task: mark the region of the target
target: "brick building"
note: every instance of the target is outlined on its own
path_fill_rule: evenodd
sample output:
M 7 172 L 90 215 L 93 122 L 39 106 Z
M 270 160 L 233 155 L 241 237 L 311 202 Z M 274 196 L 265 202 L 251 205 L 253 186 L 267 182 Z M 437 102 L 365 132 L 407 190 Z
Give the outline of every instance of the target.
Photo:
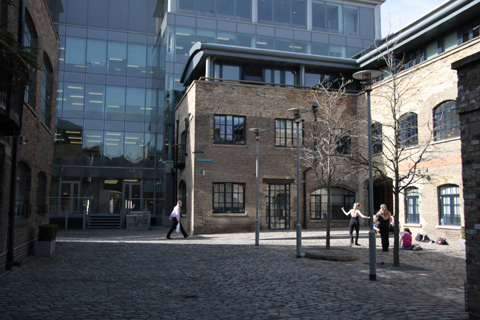
M 302 211 L 300 215 L 303 228 L 325 227 L 325 220 L 315 214 L 315 199 L 325 202 L 324 186 L 314 180 L 309 171 L 300 181 L 302 185 L 300 197 L 296 195 L 295 158 L 293 148 L 288 151 L 275 146 L 276 119 L 293 119 L 285 110 L 291 107 L 311 108 L 311 87 L 324 79 L 337 80 L 342 76 L 350 80 L 354 72 L 365 69 L 384 70 L 384 76 L 376 80 L 372 93 L 372 120 L 376 126 L 383 125 L 383 132 L 376 127 L 374 133 L 382 137 L 385 148 L 387 135 L 394 136 L 388 128 L 395 121 L 402 129 L 399 139 L 400 148 L 409 153 L 423 153 L 415 168 L 415 178 L 399 197 L 399 228 L 408 227 L 415 233 L 427 234 L 432 240 L 443 236 L 453 245 L 461 236 L 461 228 L 464 224 L 460 129 L 455 103 L 457 97 L 456 76 L 449 65 L 479 50 L 479 20 L 475 10 L 480 6 L 478 1 L 463 3 L 448 0 L 413 23 L 352 58 L 318 57 L 301 53 L 282 54 L 281 52 L 203 43 L 196 43 L 191 49 L 181 80 L 188 89 L 176 109 L 177 185 L 179 198 L 186 203 L 184 210 L 191 232 L 211 232 L 253 230 L 255 218 L 255 141 L 252 133 L 246 132 L 240 146 L 220 146 L 215 135 L 217 124 L 232 121 L 228 132 L 235 132 L 234 121 L 244 122 L 243 131 L 254 127 L 270 129 L 260 134 L 260 222 L 263 229 L 277 228 L 269 223 L 272 216 L 273 185 L 281 183 L 283 195 L 288 194 L 285 204 L 290 220 L 281 227 L 290 230 L 296 222 L 296 201 L 300 198 Z M 409 95 L 403 98 L 403 108 L 393 118 L 386 114 L 387 103 L 380 98 L 392 80 L 382 57 L 393 50 L 397 61 L 404 63 L 404 67 L 394 73 L 397 79 L 412 77 Z M 350 201 L 362 203 L 364 213 L 368 211 L 368 175 L 365 167 L 357 173 L 357 179 L 336 185 L 334 198 L 347 207 Z M 355 82 L 350 86 L 352 101 L 359 126 L 363 126 L 363 134 L 351 142 L 353 147 L 366 146 L 366 100 L 359 83 Z M 392 192 L 377 174 L 374 178 L 374 192 L 373 211 L 378 210 L 381 203 L 386 203 L 390 209 L 395 205 Z M 215 199 L 237 199 L 233 191 L 241 189 L 242 211 L 234 213 L 217 204 Z M 401 173 L 411 168 L 414 163 L 410 160 L 399 162 Z M 348 219 L 340 213 L 337 225 L 346 225 Z M 304 117 L 305 129 L 312 120 L 311 114 Z M 380 153 L 373 156 L 379 162 L 386 160 Z M 295 81 L 285 82 L 291 72 Z M 271 76 L 273 71 L 279 73 L 277 78 Z M 391 180 L 395 177 L 386 172 Z
M 479 147 L 480 135 L 480 107 L 477 102 L 480 97 L 480 80 L 479 76 L 480 72 L 480 54 L 478 52 L 455 62 L 452 65 L 452 69 L 456 70 L 458 74 L 458 88 L 457 107 L 460 119 L 463 169 L 464 204 L 465 224 L 466 252 L 467 256 L 466 263 L 467 274 L 466 285 L 466 307 L 469 313 L 471 319 L 480 319 L 480 309 L 478 303 L 480 299 L 480 236 L 479 238 L 480 228 L 479 176 L 480 174 L 479 167 L 480 151 Z
M 21 121 L 15 122 L 8 115 L 2 114 L 0 140 L 0 263 L 2 270 L 14 261 L 20 261 L 27 255 L 33 252 L 38 226 L 48 222 L 48 199 L 51 175 L 51 167 L 53 156 L 53 144 L 55 124 L 55 90 L 57 83 L 57 67 L 59 43 L 47 5 L 44 0 L 26 0 L 24 14 L 19 14 L 20 6 L 3 0 L 1 6 L 2 17 L 1 22 L 2 26 L 16 36 L 20 43 L 26 46 L 34 46 L 38 48 L 35 52 L 40 68 L 31 70 L 31 81 L 25 89 L 24 95 L 20 95 L 17 100 L 13 99 L 8 103 L 17 103 Z M 10 209 L 11 187 L 11 174 L 16 165 L 16 174 L 15 189 L 14 210 Z M 12 143 L 17 143 L 17 153 Z M 16 164 L 12 163 L 16 156 Z

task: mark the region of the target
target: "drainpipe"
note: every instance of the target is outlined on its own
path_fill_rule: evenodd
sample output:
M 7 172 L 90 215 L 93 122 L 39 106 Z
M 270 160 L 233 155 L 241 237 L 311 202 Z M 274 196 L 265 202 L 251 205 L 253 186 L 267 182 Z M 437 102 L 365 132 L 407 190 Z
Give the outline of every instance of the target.
M 303 228 L 306 229 L 307 205 L 306 202 L 306 194 L 307 188 L 306 190 L 307 182 L 307 173 L 314 168 L 313 167 L 312 165 L 311 167 L 307 168 L 303 171 L 303 191 L 304 189 L 303 196 Z M 316 102 L 312 102 L 312 110 L 314 114 L 314 123 L 315 125 L 317 121 L 317 117 L 318 105 Z M 316 154 L 317 148 L 317 141 L 318 140 L 314 139 L 314 151 Z M 316 126 L 314 126 L 314 136 L 316 137 L 317 135 Z M 317 160 L 315 157 L 314 161 L 314 165 L 316 164 Z

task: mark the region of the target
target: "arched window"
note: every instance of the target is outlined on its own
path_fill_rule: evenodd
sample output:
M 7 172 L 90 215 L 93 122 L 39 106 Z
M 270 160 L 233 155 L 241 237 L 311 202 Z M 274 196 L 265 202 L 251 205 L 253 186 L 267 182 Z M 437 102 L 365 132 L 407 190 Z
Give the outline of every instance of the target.
M 38 38 L 35 30 L 34 25 L 30 16 L 27 12 L 26 15 L 24 25 L 24 46 L 29 47 L 33 47 L 37 46 Z M 35 89 L 36 69 L 29 65 L 29 67 L 31 74 L 31 81 L 25 88 L 24 100 L 31 106 L 35 109 Z
M 17 165 L 17 170 L 16 193 L 16 200 L 15 205 L 16 209 L 15 212 L 17 218 L 21 218 L 28 217 L 31 211 L 30 207 L 31 173 L 30 167 L 24 162 L 19 162 Z
M 43 172 L 39 172 L 37 180 L 37 189 L 36 210 L 36 215 L 42 216 L 46 216 L 45 215 L 47 211 L 47 196 L 46 192 L 47 188 L 47 177 L 45 173 Z
M 375 154 L 381 153 L 383 149 L 382 136 L 382 124 L 378 122 L 374 122 L 371 127 L 372 147 L 372 152 Z
M 349 219 L 343 213 L 341 209 L 343 206 L 348 211 L 353 205 L 355 202 L 355 193 L 349 190 L 343 188 L 335 187 L 331 189 L 331 219 Z M 316 219 L 327 220 L 327 188 L 319 189 L 313 191 L 310 195 L 310 213 L 311 219 Z
M 459 118 L 456 112 L 456 105 L 455 100 L 451 100 L 443 102 L 434 109 L 434 126 L 435 140 L 437 141 L 450 138 L 457 137 L 459 136 L 460 130 Z
M 400 148 L 410 147 L 418 145 L 418 122 L 416 113 L 411 112 L 406 114 L 402 115 L 399 120 L 399 144 Z
M 406 223 L 420 223 L 419 202 L 418 189 L 414 187 L 413 187 L 406 189 L 406 196 L 405 201 L 406 205 Z
M 440 222 L 441 225 L 461 225 L 460 208 L 460 197 L 459 186 L 455 185 L 447 185 L 439 187 L 439 200 Z

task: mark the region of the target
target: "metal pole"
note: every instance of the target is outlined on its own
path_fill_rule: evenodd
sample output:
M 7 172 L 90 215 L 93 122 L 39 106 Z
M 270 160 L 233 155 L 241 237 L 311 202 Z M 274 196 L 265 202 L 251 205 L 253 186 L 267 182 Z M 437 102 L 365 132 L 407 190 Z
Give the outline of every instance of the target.
M 259 244 L 259 136 L 257 133 L 255 137 L 256 139 L 256 211 L 255 232 L 255 245 L 258 246 Z
M 373 205 L 374 207 L 373 198 L 373 185 L 372 162 L 372 148 L 371 125 L 371 115 L 370 96 L 371 86 L 366 91 L 367 95 L 368 131 L 368 150 L 369 172 L 369 187 L 368 191 L 369 195 L 369 214 L 370 218 L 369 241 L 369 253 L 370 275 L 370 280 L 376 280 L 376 245 L 375 232 L 373 228 L 374 221 Z
M 12 156 L 11 160 L 10 193 L 9 205 L 8 222 L 8 242 L 7 249 L 6 262 L 5 266 L 6 270 L 12 270 L 14 262 L 14 251 L 15 229 L 16 196 L 17 169 L 18 142 L 17 137 L 12 137 Z
M 297 244 L 296 242 L 297 248 L 297 258 L 301 258 L 301 235 L 300 214 L 300 181 L 299 150 L 299 126 L 300 120 L 298 117 L 295 121 L 297 125 L 297 217 L 296 234 Z

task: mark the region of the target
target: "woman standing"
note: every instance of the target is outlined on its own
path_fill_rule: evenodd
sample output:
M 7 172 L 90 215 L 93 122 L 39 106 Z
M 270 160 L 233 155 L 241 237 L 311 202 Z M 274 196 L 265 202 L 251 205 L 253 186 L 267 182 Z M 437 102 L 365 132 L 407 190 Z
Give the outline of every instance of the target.
M 390 222 L 392 215 L 385 204 L 382 204 L 380 209 L 375 216 L 375 220 L 379 221 L 379 226 L 382 245 L 382 250 L 384 251 L 388 251 L 389 243 L 389 234 Z
M 356 232 L 355 243 L 356 246 L 360 246 L 359 242 L 358 244 L 359 230 L 359 216 L 363 218 L 370 219 L 370 217 L 363 215 L 360 210 L 360 204 L 358 203 L 354 203 L 353 208 L 347 212 L 345 212 L 344 207 L 342 207 L 342 211 L 343 211 L 345 215 L 351 215 L 351 218 L 349 226 L 350 238 L 350 247 L 354 245 L 353 238 L 353 231 L 355 228 Z

